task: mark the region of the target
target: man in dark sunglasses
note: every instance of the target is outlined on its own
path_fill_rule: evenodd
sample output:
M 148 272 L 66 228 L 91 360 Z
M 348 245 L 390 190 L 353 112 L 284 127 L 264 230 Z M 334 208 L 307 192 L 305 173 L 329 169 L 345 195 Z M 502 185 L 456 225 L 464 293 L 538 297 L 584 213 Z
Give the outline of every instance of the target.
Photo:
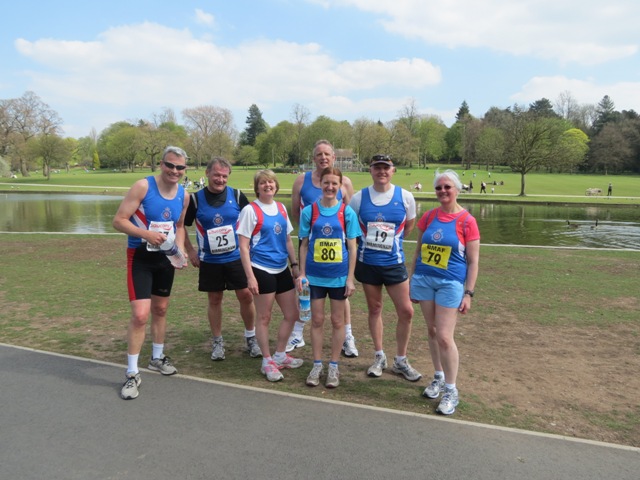
M 152 354 L 148 368 L 164 375 L 172 375 L 177 372 L 169 357 L 163 354 L 166 325 L 166 314 L 175 273 L 174 267 L 165 251 L 177 246 L 180 251 L 184 251 L 184 218 L 190 200 L 180 182 L 186 168 L 187 153 L 179 147 L 169 146 L 164 150 L 159 174 L 136 181 L 124 198 L 113 220 L 114 228 L 128 235 L 127 262 L 127 282 L 131 311 L 131 315 L 127 335 L 128 350 L 126 380 L 121 389 L 121 398 L 128 400 L 138 397 L 141 378 L 138 368 L 138 358 L 145 339 L 146 324 L 151 315 Z M 176 239 L 169 245 L 170 239 Z

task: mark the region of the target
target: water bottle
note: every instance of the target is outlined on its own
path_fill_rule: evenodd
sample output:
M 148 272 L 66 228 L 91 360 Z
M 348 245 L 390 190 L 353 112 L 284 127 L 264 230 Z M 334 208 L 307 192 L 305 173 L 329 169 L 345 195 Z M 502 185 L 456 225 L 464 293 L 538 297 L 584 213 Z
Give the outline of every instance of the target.
M 160 246 L 160 250 L 167 256 L 171 263 L 174 268 L 180 269 L 187 265 L 187 260 L 184 254 L 178 247 L 175 243 L 175 234 L 172 229 L 167 233 L 167 238 L 164 243 Z
M 307 279 L 302 279 L 302 289 L 299 293 L 299 320 L 302 322 L 308 322 L 311 318 L 310 290 L 310 288 Z
M 162 249 L 162 252 L 166 254 L 171 263 L 174 268 L 180 269 L 187 265 L 187 260 L 184 254 L 178 247 L 178 246 L 174 244 L 168 249 Z

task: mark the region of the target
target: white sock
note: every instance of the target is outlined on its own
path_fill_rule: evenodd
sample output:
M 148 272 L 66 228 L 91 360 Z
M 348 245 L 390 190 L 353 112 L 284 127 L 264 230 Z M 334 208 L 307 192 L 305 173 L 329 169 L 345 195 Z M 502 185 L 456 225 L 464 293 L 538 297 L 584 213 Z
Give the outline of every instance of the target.
M 352 328 L 351 324 L 346 324 L 345 327 L 345 335 L 352 335 Z
M 245 329 L 244 334 L 245 338 L 249 338 L 255 336 L 255 328 L 251 330 L 249 330 Z
M 164 344 L 160 344 L 152 343 L 152 359 L 157 359 L 162 357 L 163 356 L 163 352 Z
M 382 350 L 378 351 L 376 351 L 375 354 L 377 356 L 384 356 L 384 351 Z
M 128 364 L 127 373 L 138 373 L 139 371 L 138 366 L 138 362 L 139 354 L 135 354 L 135 355 L 128 354 L 127 357 Z
M 284 352 L 276 352 L 273 357 L 273 358 L 276 362 L 281 361 L 283 361 L 286 357 L 286 353 Z
M 445 383 L 445 389 L 448 391 L 457 391 L 456 384 L 451 384 Z
M 407 358 L 406 355 L 404 356 L 396 356 L 395 359 L 396 362 L 399 363 L 406 359 Z
M 440 379 L 444 379 L 445 377 L 444 372 L 442 371 L 435 371 L 434 376 L 436 378 Z
M 293 332 L 295 334 L 298 336 L 302 336 L 305 323 L 304 322 L 296 321 L 294 325 Z

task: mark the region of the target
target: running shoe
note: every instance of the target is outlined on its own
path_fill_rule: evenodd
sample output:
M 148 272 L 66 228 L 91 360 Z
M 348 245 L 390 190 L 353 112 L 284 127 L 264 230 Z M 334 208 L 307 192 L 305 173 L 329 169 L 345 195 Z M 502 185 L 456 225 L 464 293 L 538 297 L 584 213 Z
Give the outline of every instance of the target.
M 421 374 L 415 369 L 410 365 L 408 359 L 405 358 L 401 361 L 394 360 L 394 363 L 392 367 L 392 372 L 402 375 L 406 379 L 412 382 L 416 382 L 422 378 L 422 374 Z
M 159 372 L 164 375 L 172 375 L 177 373 L 177 369 L 172 365 L 170 357 L 163 355 L 161 358 L 151 359 L 149 364 L 148 369 Z
M 225 354 L 224 341 L 222 337 L 213 340 L 211 358 L 211 360 L 216 361 L 221 361 L 225 359 Z
M 323 372 L 323 367 L 322 363 L 315 363 L 311 371 L 306 380 L 306 385 L 311 386 L 318 386 L 320 382 L 320 377 Z
M 268 381 L 272 382 L 276 382 L 281 380 L 284 378 L 282 374 L 279 369 L 278 365 L 272 360 L 268 364 L 261 367 L 261 373 L 265 375 Z
M 285 353 L 285 357 L 282 361 L 278 361 L 274 356 L 274 361 L 279 369 L 293 369 L 301 367 L 303 363 L 302 359 L 295 358 Z
M 432 381 L 425 389 L 422 395 L 427 398 L 434 399 L 438 398 L 445 388 L 445 381 L 444 377 L 434 377 Z
M 459 402 L 458 392 L 457 389 L 446 389 L 438 406 L 436 411 L 444 415 L 450 415 L 454 413 L 455 409 Z
M 255 336 L 251 336 L 253 337 L 247 337 L 246 340 L 246 350 L 252 358 L 257 358 L 262 356 L 262 353 Z
M 139 394 L 138 388 L 141 383 L 141 377 L 139 373 L 126 373 L 126 380 L 122 387 L 120 395 L 122 399 L 128 400 L 137 398 Z
M 328 372 L 325 386 L 328 388 L 337 388 L 339 385 L 339 373 L 338 366 L 330 364 L 328 370 Z
M 298 335 L 294 332 L 293 331 L 289 338 L 288 342 L 286 346 L 285 352 L 288 353 L 292 351 L 297 348 L 301 348 L 305 346 L 306 344 L 302 336 L 303 335 Z
M 345 338 L 342 349 L 342 352 L 346 358 L 347 357 L 351 358 L 358 357 L 359 353 L 355 345 L 355 338 L 351 335 L 347 335 Z
M 386 355 L 382 354 L 383 355 L 376 355 L 374 362 L 367 371 L 367 375 L 373 377 L 381 377 L 383 370 L 387 368 L 387 362 Z

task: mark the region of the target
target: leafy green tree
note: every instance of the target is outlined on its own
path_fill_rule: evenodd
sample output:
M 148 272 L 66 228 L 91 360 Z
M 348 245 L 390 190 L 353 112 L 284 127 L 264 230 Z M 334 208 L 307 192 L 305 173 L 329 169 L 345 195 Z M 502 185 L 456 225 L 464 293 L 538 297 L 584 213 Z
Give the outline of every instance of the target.
M 241 166 L 250 166 L 259 164 L 259 154 L 258 150 L 255 146 L 245 145 L 239 145 L 236 151 L 235 156 L 235 164 Z M 259 139 L 261 135 L 263 136 L 267 134 L 263 133 L 258 136 Z M 256 138 L 256 145 L 258 144 Z
M 28 148 L 33 158 L 37 158 L 42 162 L 43 174 L 50 181 L 51 169 L 55 167 L 59 167 L 68 163 L 71 153 L 72 146 L 65 139 L 53 134 L 45 134 L 31 138 L 28 143 Z
M 478 137 L 476 145 L 476 158 L 478 163 L 486 166 L 487 171 L 491 167 L 495 167 L 496 163 L 500 163 L 503 161 L 505 145 L 505 140 L 503 131 L 495 126 L 485 125 L 482 129 Z
M 286 165 L 296 148 L 296 134 L 297 126 L 287 121 L 283 121 L 271 129 L 265 134 L 259 135 L 256 146 L 259 153 L 259 163 L 267 168 L 271 165 L 274 167 L 279 163 Z
M 446 144 L 445 137 L 448 129 L 439 117 L 435 116 L 426 116 L 418 119 L 416 126 L 416 132 L 419 142 L 419 164 L 426 167 L 429 162 L 436 162 L 444 157 L 446 149 Z
M 571 128 L 562 133 L 558 142 L 557 154 L 552 160 L 554 163 L 550 166 L 550 170 L 555 166 L 559 172 L 571 172 L 584 162 L 587 153 L 589 149 L 589 138 L 583 131 L 575 128 Z

